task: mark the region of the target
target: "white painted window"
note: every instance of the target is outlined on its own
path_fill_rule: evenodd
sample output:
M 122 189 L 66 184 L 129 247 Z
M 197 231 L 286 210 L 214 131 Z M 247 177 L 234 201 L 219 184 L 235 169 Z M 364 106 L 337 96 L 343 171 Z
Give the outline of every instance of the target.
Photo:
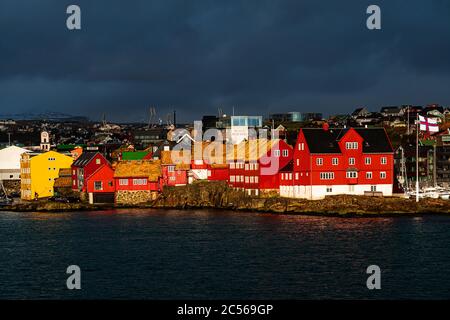
M 296 162 L 297 166 L 301 165 L 299 163 L 299 159 L 297 159 Z
M 334 178 L 334 172 L 321 172 L 320 175 L 320 179 L 323 180 L 333 180 Z
M 133 179 L 133 185 L 147 185 L 147 179 Z
M 96 191 L 100 191 L 103 190 L 103 185 L 101 181 L 94 181 L 94 188 Z
M 282 153 L 283 157 L 287 157 L 288 155 L 288 150 L 284 149 L 286 150 L 282 150 Z
M 332 165 L 338 165 L 338 158 L 332 158 Z
M 304 143 L 303 142 L 298 144 L 298 149 L 299 151 L 303 151 L 304 149 Z
M 354 192 L 355 186 L 353 185 L 349 185 L 349 192 Z
M 366 179 L 372 179 L 372 172 L 366 172 Z
M 316 161 L 316 165 L 323 165 L 323 158 L 317 158 Z
M 387 163 L 387 158 L 385 157 L 381 157 L 381 163 L 382 165 L 386 165 Z
M 232 174 L 230 177 L 230 182 L 234 182 L 235 180 L 235 178 Z
M 346 177 L 349 178 L 356 178 L 358 177 L 358 173 L 355 171 L 347 171 L 346 173 Z
M 168 172 L 174 172 L 175 170 L 175 166 L 168 166 Z
M 382 179 L 386 179 L 386 172 L 380 172 L 380 178 Z
M 376 186 L 371 186 L 371 190 L 372 192 L 376 192 L 377 190 L 376 191 Z
M 255 176 L 255 183 L 258 183 L 259 181 L 259 177 L 257 176 Z
M 349 165 L 355 165 L 355 158 L 349 158 Z
M 245 165 L 245 170 L 248 171 L 249 169 L 249 165 L 247 162 Z
M 299 173 L 297 173 L 299 172 L 295 173 L 295 179 L 298 180 L 299 178 Z
M 332 187 L 327 187 L 326 190 L 327 193 L 331 193 L 332 191 Z
M 250 178 L 250 183 L 254 183 L 254 178 L 252 175 Z
M 358 149 L 358 142 L 346 142 L 346 149 L 349 150 L 354 150 Z
M 124 186 L 128 185 L 128 179 L 119 179 L 119 185 Z
M 370 165 L 371 163 L 371 158 L 369 157 L 365 157 L 365 163 L 366 165 Z
M 235 169 L 235 164 L 236 163 L 232 162 L 230 164 L 230 169 Z
M 274 150 L 274 155 L 275 157 L 279 157 L 280 155 L 280 151 L 281 150 L 278 149 Z
M 249 183 L 249 177 L 247 176 L 245 176 L 245 183 Z
M 101 159 L 99 158 L 96 159 L 96 164 L 99 165 L 101 164 Z

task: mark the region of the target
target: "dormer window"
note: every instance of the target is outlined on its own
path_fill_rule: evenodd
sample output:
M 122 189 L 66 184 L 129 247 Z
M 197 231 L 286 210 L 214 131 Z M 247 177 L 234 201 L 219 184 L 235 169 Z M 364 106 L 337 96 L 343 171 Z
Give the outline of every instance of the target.
M 349 150 L 357 150 L 358 148 L 358 142 L 346 142 L 346 149 Z

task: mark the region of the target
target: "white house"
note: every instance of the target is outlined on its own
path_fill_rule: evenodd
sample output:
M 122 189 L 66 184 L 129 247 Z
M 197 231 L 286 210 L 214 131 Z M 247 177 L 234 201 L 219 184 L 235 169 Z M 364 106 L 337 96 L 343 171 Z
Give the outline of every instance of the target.
M 0 150 L 0 180 L 20 180 L 20 164 L 21 154 L 25 152 L 30 152 L 30 151 L 19 147 L 13 146 L 8 147 Z

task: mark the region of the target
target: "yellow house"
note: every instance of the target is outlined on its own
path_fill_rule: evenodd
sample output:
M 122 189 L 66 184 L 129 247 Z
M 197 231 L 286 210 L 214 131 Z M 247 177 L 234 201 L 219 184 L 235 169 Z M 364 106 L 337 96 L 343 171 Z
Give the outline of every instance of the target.
M 21 157 L 21 198 L 24 200 L 32 200 L 38 198 L 52 197 L 54 193 L 53 187 L 55 179 L 58 178 L 60 169 L 67 168 L 71 168 L 73 158 L 53 151 L 42 153 L 24 153 Z

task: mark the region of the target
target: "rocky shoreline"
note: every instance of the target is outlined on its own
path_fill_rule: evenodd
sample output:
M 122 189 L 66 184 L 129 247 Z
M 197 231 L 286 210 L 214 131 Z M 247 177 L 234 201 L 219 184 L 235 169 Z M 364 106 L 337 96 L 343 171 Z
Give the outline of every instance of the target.
M 422 199 L 418 204 L 413 200 L 396 197 L 384 197 L 351 196 L 347 195 L 327 197 L 323 200 L 312 201 L 308 200 L 283 198 L 275 195 L 262 197 L 251 197 L 240 191 L 230 189 L 224 182 L 204 182 L 180 187 L 167 187 L 157 199 L 147 203 L 135 205 L 117 205 L 112 204 L 98 205 L 91 205 L 87 203 L 60 203 L 45 201 L 26 202 L 0 207 L 0 211 L 33 212 L 57 212 L 107 210 L 125 208 L 191 209 L 216 209 L 286 214 L 320 215 L 335 216 L 414 216 L 426 214 L 435 214 L 450 215 L 450 201 L 438 199 Z

